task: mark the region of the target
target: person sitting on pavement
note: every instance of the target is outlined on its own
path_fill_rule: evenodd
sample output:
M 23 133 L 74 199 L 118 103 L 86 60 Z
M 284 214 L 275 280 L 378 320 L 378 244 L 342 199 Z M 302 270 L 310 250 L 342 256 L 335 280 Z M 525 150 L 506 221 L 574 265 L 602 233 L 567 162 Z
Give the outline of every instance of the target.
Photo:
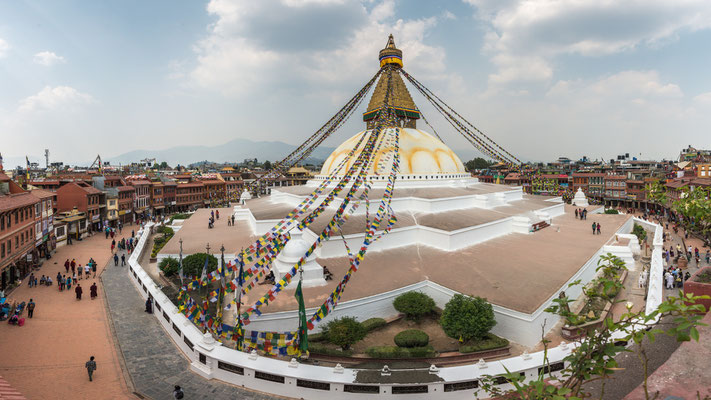
M 328 281 L 328 280 L 332 280 L 333 278 L 332 274 L 327 267 L 327 266 L 324 265 L 323 268 L 324 279 Z

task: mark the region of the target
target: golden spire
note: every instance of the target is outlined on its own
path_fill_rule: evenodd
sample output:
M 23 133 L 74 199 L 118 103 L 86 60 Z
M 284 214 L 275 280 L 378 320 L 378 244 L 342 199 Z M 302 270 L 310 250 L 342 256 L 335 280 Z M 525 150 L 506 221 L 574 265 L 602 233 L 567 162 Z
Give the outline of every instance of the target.
M 392 64 L 397 67 L 403 67 L 402 56 L 402 51 L 396 48 L 393 35 L 390 33 L 386 47 L 379 52 L 380 68 L 388 64 Z
M 394 109 L 400 126 L 408 128 L 416 128 L 416 120 L 420 118 L 420 113 L 411 97 L 399 72 L 399 68 L 403 67 L 402 58 L 402 51 L 396 48 L 393 36 L 394 35 L 390 34 L 385 48 L 379 52 L 380 66 L 390 65 L 396 69 L 392 74 L 392 90 L 390 98 L 387 103 Z M 385 102 L 385 98 L 387 91 L 387 74 L 383 73 L 380 77 L 369 103 L 367 110 L 363 115 L 363 120 L 366 121 L 368 129 L 372 129 L 379 111 Z

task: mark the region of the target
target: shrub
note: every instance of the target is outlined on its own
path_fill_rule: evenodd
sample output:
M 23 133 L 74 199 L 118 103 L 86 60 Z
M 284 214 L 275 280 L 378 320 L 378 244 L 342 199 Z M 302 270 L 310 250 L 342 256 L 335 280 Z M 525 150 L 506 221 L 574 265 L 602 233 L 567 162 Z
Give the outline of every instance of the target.
M 323 332 L 319 332 L 319 333 L 310 334 L 308 335 L 308 339 L 309 343 L 316 342 L 321 342 L 326 340 L 326 337 Z
M 366 330 L 368 332 L 369 332 L 384 326 L 387 324 L 385 320 L 383 318 L 379 318 L 375 317 L 377 318 L 371 318 L 366 320 L 362 322 L 361 323 Z
M 171 228 L 170 227 L 161 225 L 157 228 L 157 232 L 162 234 L 167 237 L 172 237 L 174 234 L 174 230 Z
M 365 337 L 367 333 L 366 328 L 353 317 L 344 317 L 330 321 L 325 328 L 327 338 L 330 343 L 340 346 L 344 350 L 348 350 L 352 344 L 357 342 Z
M 162 260 L 159 264 L 159 268 L 163 273 L 165 277 L 170 277 L 178 273 L 179 269 L 179 260 L 175 258 L 171 257 L 167 257 Z
M 440 323 L 445 333 L 450 337 L 464 341 L 483 338 L 496 323 L 492 306 L 485 299 L 478 297 L 472 297 L 459 294 L 455 294 L 446 305 L 441 317 Z
M 423 358 L 434 357 L 436 353 L 432 346 L 427 346 L 410 348 L 406 348 L 395 346 L 371 346 L 366 351 L 367 355 L 374 358 Z
M 183 259 L 183 266 L 184 274 L 187 276 L 197 277 L 201 276 L 203 268 L 205 263 L 205 259 L 208 255 L 205 253 L 196 253 L 191 255 L 190 255 Z M 209 255 L 208 263 L 208 273 L 217 270 L 218 261 L 216 257 Z
M 347 357 L 352 355 L 352 351 L 350 350 L 336 349 L 329 347 L 322 343 L 318 342 L 313 343 L 310 335 L 309 338 L 309 349 L 308 349 L 310 353 L 327 355 L 336 356 L 343 356 Z
M 466 343 L 460 346 L 459 353 L 469 353 L 488 350 L 496 349 L 508 346 L 509 342 L 507 339 L 499 337 L 490 333 L 487 333 L 484 338 L 478 341 Z
M 414 291 L 401 294 L 394 300 L 393 305 L 396 310 L 405 314 L 408 319 L 416 321 L 419 321 L 421 317 L 430 313 L 435 309 L 435 303 L 433 299 L 424 293 Z
M 429 342 L 429 336 L 424 332 L 420 330 L 414 329 L 409 329 L 399 333 L 394 337 L 394 341 L 397 346 L 400 347 L 410 348 L 426 346 Z
M 615 209 L 606 209 L 604 212 L 604 214 L 619 214 L 619 211 Z
M 634 234 L 638 239 L 640 243 L 643 243 L 647 238 L 647 233 L 645 229 L 640 225 L 636 223 L 635 223 L 633 227 L 632 234 Z

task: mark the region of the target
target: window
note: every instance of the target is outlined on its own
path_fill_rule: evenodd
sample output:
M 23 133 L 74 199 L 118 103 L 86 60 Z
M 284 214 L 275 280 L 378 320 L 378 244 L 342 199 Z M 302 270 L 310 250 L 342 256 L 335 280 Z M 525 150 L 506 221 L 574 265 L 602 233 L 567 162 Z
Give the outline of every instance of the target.
M 0 258 L 4 258 L 5 256 L 5 243 L 2 243 L 0 246 Z

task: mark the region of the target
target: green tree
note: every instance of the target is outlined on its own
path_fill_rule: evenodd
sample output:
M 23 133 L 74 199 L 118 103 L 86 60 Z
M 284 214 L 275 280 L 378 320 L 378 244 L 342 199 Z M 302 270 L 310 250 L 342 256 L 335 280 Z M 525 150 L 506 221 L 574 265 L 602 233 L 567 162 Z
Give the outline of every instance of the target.
M 406 315 L 406 318 L 415 321 L 419 321 L 421 317 L 430 313 L 434 310 L 435 304 L 434 300 L 429 296 L 421 292 L 413 291 L 411 292 L 407 292 L 400 295 L 394 300 L 393 305 L 396 310 Z
M 666 206 L 668 201 L 667 193 L 666 192 L 666 188 L 661 181 L 655 181 L 650 183 L 645 186 L 646 197 L 653 202 L 662 206 Z
M 588 331 L 571 353 L 563 359 L 565 367 L 556 379 L 559 383 L 554 386 L 549 384 L 550 374 L 546 372 L 546 368 L 541 368 L 537 378 L 526 383 L 519 373 L 507 371 L 504 377 L 515 389 L 508 392 L 501 390 L 497 383 L 498 377 L 489 376 L 481 379 L 482 389 L 492 397 L 499 396 L 510 398 L 545 400 L 580 400 L 591 397 L 585 390 L 585 385 L 590 382 L 601 381 L 603 395 L 606 382 L 619 368 L 615 357 L 622 352 L 633 351 L 642 363 L 643 383 L 646 399 L 652 399 L 647 387 L 648 367 L 648 358 L 646 344 L 654 341 L 656 336 L 661 334 L 675 337 L 678 342 L 700 339 L 697 327 L 707 325 L 701 322 L 705 312 L 704 306 L 695 302 L 708 296 L 695 296 L 690 293 L 685 294 L 680 291 L 680 297 L 669 297 L 652 313 L 646 314 L 644 309 L 638 312 L 628 311 L 615 320 L 612 313 L 605 320 L 602 327 Z M 553 304 L 544 311 L 564 316 L 573 300 L 566 298 L 553 299 Z M 600 280 L 609 280 L 608 275 L 615 279 L 617 264 L 611 258 L 600 266 L 603 271 Z M 548 341 L 543 338 L 544 350 L 544 364 L 548 364 Z M 629 349 L 619 342 L 633 342 L 634 346 Z M 614 336 L 623 331 L 627 335 L 621 338 Z M 568 286 L 580 285 L 579 280 Z
M 707 246 L 711 246 L 711 188 L 697 186 L 694 189 L 686 188 L 678 200 L 674 201 L 672 205 L 673 210 L 682 216 L 681 221 L 682 226 L 688 231 L 695 233 L 700 236 Z
M 455 294 L 446 305 L 441 317 L 440 323 L 445 333 L 450 337 L 464 341 L 482 339 L 496 323 L 493 311 L 493 307 L 484 299 L 480 297 L 472 297 L 459 294 Z
M 183 270 L 185 276 L 196 277 L 200 277 L 205 263 L 205 259 L 208 255 L 205 253 L 196 253 L 188 256 L 183 259 Z M 217 269 L 218 262 L 217 258 L 212 255 L 209 255 L 208 264 L 207 272 L 209 273 Z
M 361 340 L 366 336 L 367 332 L 366 328 L 353 317 L 342 317 L 329 322 L 324 329 L 324 335 L 330 343 L 340 346 L 344 350 L 348 350 L 351 345 Z
M 269 162 L 268 160 L 263 163 L 263 168 L 266 170 L 270 170 L 272 169 L 272 165 L 270 161 Z
M 491 161 L 485 159 L 481 157 L 476 157 L 475 159 L 467 161 L 465 164 L 467 171 L 470 171 L 484 169 L 488 168 L 492 165 L 495 164 Z
M 159 268 L 163 273 L 165 277 L 170 277 L 178 273 L 179 267 L 179 260 L 175 258 L 171 257 L 167 257 L 162 260 L 159 264 Z
M 168 163 L 164 161 L 160 163 L 159 168 L 159 169 L 164 170 L 164 169 L 168 169 L 170 168 L 168 164 L 166 164 Z

